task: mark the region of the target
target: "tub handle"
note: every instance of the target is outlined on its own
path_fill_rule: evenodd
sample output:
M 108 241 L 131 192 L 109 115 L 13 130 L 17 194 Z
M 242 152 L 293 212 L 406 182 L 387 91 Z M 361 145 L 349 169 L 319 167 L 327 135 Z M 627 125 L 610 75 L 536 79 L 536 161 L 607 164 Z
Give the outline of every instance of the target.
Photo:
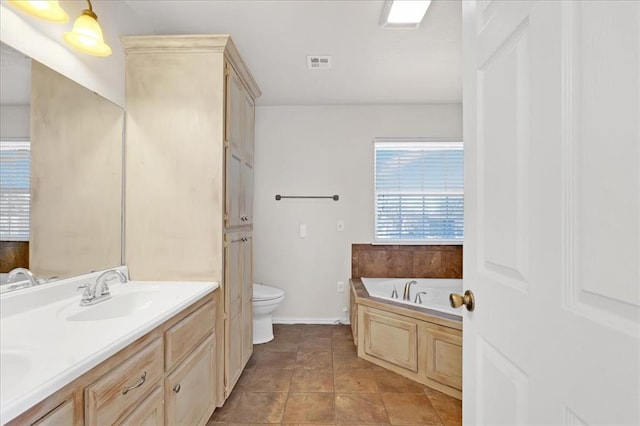
M 394 286 L 391 296 L 391 298 L 396 298 L 397 300 L 398 296 L 397 289 L 394 287 L 396 286 Z
M 469 312 L 473 311 L 475 307 L 475 300 L 473 292 L 469 290 L 466 290 L 463 296 L 456 293 L 451 293 L 449 297 L 450 301 L 450 305 L 454 308 L 458 308 L 464 305 Z
M 415 303 L 423 304 L 421 297 L 421 295 L 425 295 L 428 293 L 425 291 L 423 292 L 418 292 L 415 297 L 414 302 Z

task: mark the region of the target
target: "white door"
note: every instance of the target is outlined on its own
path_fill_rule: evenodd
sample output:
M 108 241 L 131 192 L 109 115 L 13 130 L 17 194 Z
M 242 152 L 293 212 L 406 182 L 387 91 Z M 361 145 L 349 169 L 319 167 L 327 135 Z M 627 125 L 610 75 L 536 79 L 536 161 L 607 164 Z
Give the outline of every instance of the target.
M 640 1 L 545 1 L 527 2 L 463 1 L 464 55 L 465 226 L 464 286 L 475 293 L 475 312 L 464 312 L 463 371 L 463 419 L 465 424 L 518 425 L 640 424 Z

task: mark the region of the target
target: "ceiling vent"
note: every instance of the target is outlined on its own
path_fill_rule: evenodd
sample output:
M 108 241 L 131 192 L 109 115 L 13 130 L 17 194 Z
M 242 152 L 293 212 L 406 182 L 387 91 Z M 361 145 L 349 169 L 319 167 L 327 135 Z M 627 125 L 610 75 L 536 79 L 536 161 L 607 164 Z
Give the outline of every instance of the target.
M 307 56 L 307 64 L 309 69 L 332 69 L 332 56 Z

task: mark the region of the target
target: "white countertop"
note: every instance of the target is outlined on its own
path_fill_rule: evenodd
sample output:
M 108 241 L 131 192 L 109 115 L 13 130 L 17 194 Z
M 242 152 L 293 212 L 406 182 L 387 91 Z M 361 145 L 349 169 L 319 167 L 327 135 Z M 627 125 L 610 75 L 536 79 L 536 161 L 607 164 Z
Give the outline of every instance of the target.
M 99 272 L 36 287 L 0 295 L 0 424 L 5 424 L 133 342 L 198 300 L 218 288 L 218 284 L 214 282 L 135 282 L 110 284 L 112 299 L 89 307 L 79 307 L 81 291 L 76 291 L 77 286 L 96 278 Z M 93 313 L 98 313 L 98 318 L 86 318 L 87 314 L 91 317 Z

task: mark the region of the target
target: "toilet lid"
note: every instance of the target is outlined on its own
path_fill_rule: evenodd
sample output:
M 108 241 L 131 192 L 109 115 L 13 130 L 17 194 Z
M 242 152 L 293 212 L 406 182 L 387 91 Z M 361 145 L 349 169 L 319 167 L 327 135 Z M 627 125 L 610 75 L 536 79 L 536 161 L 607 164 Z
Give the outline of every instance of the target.
M 284 291 L 281 289 L 259 284 L 253 284 L 253 300 L 269 300 L 278 298 L 284 296 Z

